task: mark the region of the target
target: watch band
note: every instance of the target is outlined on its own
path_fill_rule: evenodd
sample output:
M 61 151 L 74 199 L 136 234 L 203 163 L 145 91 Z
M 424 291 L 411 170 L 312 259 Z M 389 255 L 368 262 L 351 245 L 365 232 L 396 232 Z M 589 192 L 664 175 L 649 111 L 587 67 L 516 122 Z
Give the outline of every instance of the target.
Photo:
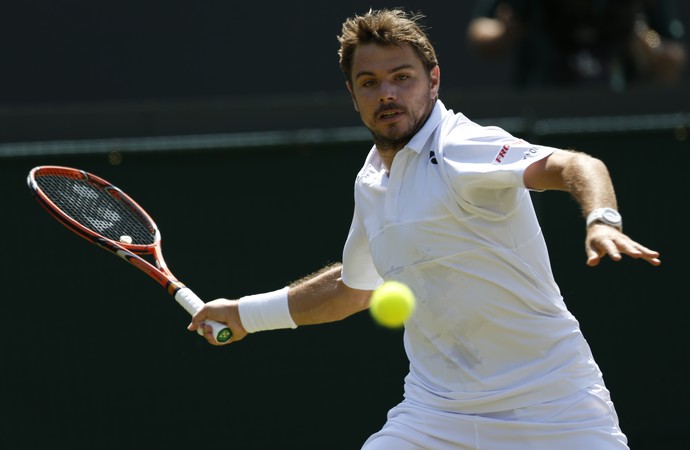
M 592 211 L 587 217 L 586 222 L 586 226 L 588 227 L 594 222 L 600 222 L 616 228 L 622 231 L 622 218 L 619 212 L 612 208 L 604 207 L 606 208 L 599 208 Z

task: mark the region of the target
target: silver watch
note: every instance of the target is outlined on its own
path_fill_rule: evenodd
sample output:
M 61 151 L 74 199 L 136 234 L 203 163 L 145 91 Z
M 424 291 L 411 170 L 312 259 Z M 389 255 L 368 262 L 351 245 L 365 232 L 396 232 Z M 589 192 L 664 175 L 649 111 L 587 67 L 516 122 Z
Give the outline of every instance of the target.
M 619 212 L 612 208 L 604 207 L 606 208 L 599 208 L 592 211 L 587 217 L 586 222 L 586 226 L 588 227 L 594 222 L 600 222 L 616 228 L 622 231 L 622 218 Z

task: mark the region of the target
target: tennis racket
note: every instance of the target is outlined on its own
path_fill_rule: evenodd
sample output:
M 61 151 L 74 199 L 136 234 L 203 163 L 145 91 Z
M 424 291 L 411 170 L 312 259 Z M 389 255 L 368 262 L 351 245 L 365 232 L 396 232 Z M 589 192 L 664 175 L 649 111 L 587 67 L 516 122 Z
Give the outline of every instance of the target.
M 51 215 L 68 228 L 80 236 L 123 259 L 147 274 L 167 289 L 168 293 L 192 316 L 205 305 L 202 300 L 172 275 L 165 262 L 161 248 L 161 235 L 157 226 L 145 210 L 121 190 L 102 178 L 78 169 L 58 166 L 39 166 L 31 169 L 27 180 L 29 187 L 37 200 Z M 214 338 L 219 342 L 224 342 L 231 338 L 232 332 L 226 325 L 212 321 L 205 321 L 206 325 L 212 326 Z M 144 256 L 147 256 L 155 262 L 151 264 Z

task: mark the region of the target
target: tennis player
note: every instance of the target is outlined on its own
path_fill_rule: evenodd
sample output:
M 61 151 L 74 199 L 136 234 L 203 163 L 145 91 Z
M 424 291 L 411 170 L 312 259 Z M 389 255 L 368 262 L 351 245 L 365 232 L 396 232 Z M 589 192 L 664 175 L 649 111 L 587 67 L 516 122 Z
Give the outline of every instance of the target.
M 447 109 L 438 97 L 441 75 L 434 49 L 417 16 L 401 10 L 372 10 L 345 20 L 340 37 L 339 61 L 356 110 L 372 134 L 374 144 L 356 178 L 354 217 L 344 247 L 342 264 L 327 268 L 286 288 L 233 300 L 220 299 L 210 302 L 193 317 L 189 330 L 196 330 L 207 317 L 227 324 L 234 332 L 232 343 L 258 331 L 338 321 L 367 308 L 371 292 L 385 280 L 405 282 L 417 295 L 417 309 L 405 325 L 404 344 L 411 367 L 404 381 L 405 399 L 389 411 L 386 424 L 363 444 L 364 450 L 477 449 L 504 450 L 615 450 L 628 448 L 605 382 L 575 318 L 566 307 L 551 270 L 547 248 L 530 199 L 530 191 L 557 190 L 569 192 L 583 210 L 587 264 L 595 267 L 604 256 L 618 262 L 624 255 L 660 265 L 659 254 L 625 236 L 612 184 L 605 164 L 584 153 L 529 144 L 499 128 L 480 126 L 461 114 Z M 216 344 L 207 329 L 207 340 Z

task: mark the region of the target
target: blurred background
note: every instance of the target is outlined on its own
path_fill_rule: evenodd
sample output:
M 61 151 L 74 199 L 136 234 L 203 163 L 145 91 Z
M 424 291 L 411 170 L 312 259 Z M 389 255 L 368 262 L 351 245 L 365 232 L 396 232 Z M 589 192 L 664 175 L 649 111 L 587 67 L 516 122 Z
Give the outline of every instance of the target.
M 6 4 L 0 17 L 0 181 L 2 188 L 2 278 L 6 304 L 0 349 L 1 448 L 178 449 L 208 444 L 216 448 L 356 449 L 384 423 L 387 410 L 401 400 L 407 365 L 402 347 L 402 332 L 380 329 L 365 312 L 340 323 L 253 335 L 238 345 L 215 349 L 185 329 L 190 318 L 153 280 L 61 227 L 31 198 L 25 179 L 32 166 L 50 164 L 73 166 L 98 174 L 124 189 L 149 211 L 162 229 L 165 256 L 173 272 L 204 299 L 239 296 L 278 288 L 339 258 L 352 214 L 352 182 L 372 142 L 351 105 L 337 61 L 337 36 L 344 18 L 374 8 L 399 6 L 385 2 L 236 2 L 136 1 L 104 2 L 31 0 Z M 587 269 L 583 249 L 584 223 L 574 202 L 559 192 L 535 193 L 534 198 L 549 246 L 553 268 L 567 304 L 578 319 L 604 373 L 632 450 L 686 447 L 684 427 L 690 417 L 690 390 L 687 385 L 688 337 L 683 331 L 690 308 L 685 283 L 687 241 L 680 217 L 688 203 L 683 160 L 690 149 L 690 75 L 687 64 L 690 5 L 687 1 L 525 1 L 405 2 L 405 8 L 421 12 L 440 59 L 443 103 L 481 123 L 498 125 L 534 143 L 580 149 L 603 159 L 611 170 L 628 234 L 663 254 L 659 269 L 631 259 Z

